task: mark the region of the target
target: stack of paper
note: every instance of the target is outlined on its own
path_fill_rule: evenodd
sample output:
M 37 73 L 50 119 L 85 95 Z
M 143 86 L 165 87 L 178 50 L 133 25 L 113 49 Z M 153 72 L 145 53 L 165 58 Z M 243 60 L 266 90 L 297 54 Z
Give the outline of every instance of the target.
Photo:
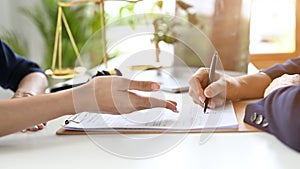
M 212 110 L 208 109 L 207 113 L 203 113 L 203 108 L 197 105 L 190 106 L 178 113 L 173 112 L 167 109 L 161 108 L 157 108 L 138 111 L 128 114 L 115 115 L 95 113 L 89 112 L 83 112 L 75 115 L 71 117 L 68 124 L 64 125 L 64 130 L 96 131 L 100 131 L 119 130 L 117 129 L 126 130 L 143 130 L 147 131 L 152 130 L 177 130 L 181 131 L 213 129 L 233 129 L 238 128 L 238 122 L 231 102 L 227 102 L 225 106 Z

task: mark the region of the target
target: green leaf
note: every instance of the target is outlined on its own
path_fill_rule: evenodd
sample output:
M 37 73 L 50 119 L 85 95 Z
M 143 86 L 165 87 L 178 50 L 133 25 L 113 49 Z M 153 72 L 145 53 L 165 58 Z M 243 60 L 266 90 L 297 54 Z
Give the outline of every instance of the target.
M 29 57 L 29 45 L 27 41 L 25 39 L 24 35 L 20 33 L 15 32 L 11 30 L 9 30 L 2 28 L 3 31 L 2 32 L 0 35 L 1 40 L 7 43 L 14 51 L 15 52 L 20 55 L 24 57 Z

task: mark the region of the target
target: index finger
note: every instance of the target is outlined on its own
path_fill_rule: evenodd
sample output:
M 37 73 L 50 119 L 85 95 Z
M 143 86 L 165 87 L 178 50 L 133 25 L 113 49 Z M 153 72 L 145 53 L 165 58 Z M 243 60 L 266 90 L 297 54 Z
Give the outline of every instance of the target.
M 198 104 L 200 101 L 199 99 L 201 98 L 203 103 L 203 100 L 204 102 L 205 97 L 203 93 L 203 90 L 205 89 L 203 89 L 201 84 L 199 80 L 197 78 L 193 77 L 193 78 L 189 80 L 189 86 L 190 84 L 189 90 L 189 94 Z
M 150 104 L 146 103 L 145 105 L 149 104 L 147 105 L 149 105 L 148 109 L 149 108 L 161 107 L 166 108 L 174 112 L 178 112 L 176 105 L 177 107 L 177 103 L 173 101 L 167 100 L 158 99 L 158 98 L 149 97 L 147 100 L 149 103 Z
M 178 112 L 177 107 L 176 108 L 177 104 L 175 101 L 168 100 L 164 100 L 152 97 L 141 96 L 134 93 L 130 93 L 130 100 L 133 106 L 138 110 L 153 108 L 159 107 L 166 108 L 174 112 Z

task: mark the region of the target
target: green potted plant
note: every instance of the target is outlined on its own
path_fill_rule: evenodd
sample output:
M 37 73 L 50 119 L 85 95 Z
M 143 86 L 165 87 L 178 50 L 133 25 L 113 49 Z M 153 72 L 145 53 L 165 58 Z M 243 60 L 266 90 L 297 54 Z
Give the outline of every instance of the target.
M 52 63 L 53 50 L 55 39 L 56 24 L 57 22 L 58 4 L 59 0 L 49 0 L 40 2 L 42 3 L 31 8 L 27 8 L 23 7 L 19 9 L 21 13 L 25 15 L 31 21 L 34 23 L 43 39 L 45 45 L 44 48 L 44 54 L 43 56 L 44 60 L 41 66 L 45 69 L 50 68 Z M 99 20 L 100 16 L 99 7 L 97 7 L 97 3 L 93 5 L 82 5 L 71 8 L 64 8 L 64 12 L 79 50 L 80 50 L 85 43 L 92 34 L 101 28 Z M 20 54 L 27 56 L 28 54 L 28 43 L 23 36 L 15 32 L 7 30 L 2 30 L 1 38 L 7 42 L 10 46 Z M 73 66 L 76 59 L 74 52 L 65 29 L 64 29 L 62 34 L 63 48 L 63 52 L 64 58 L 62 63 L 65 67 Z M 66 2 L 66 0 L 60 0 L 60 2 Z M 105 17 L 108 19 L 108 16 Z

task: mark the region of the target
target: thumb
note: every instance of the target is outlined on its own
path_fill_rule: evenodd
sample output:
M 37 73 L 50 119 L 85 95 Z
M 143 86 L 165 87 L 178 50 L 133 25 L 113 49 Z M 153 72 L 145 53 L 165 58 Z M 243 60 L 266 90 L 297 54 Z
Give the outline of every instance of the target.
M 129 89 L 132 90 L 148 91 L 156 91 L 160 89 L 160 84 L 156 82 L 148 81 L 139 81 L 133 80 L 130 82 Z
M 219 81 L 216 81 L 212 83 L 208 86 L 206 87 L 204 91 L 204 95 L 209 98 L 212 98 L 216 96 L 225 91 L 225 87 L 224 83 L 225 84 L 222 80 L 217 80 Z

